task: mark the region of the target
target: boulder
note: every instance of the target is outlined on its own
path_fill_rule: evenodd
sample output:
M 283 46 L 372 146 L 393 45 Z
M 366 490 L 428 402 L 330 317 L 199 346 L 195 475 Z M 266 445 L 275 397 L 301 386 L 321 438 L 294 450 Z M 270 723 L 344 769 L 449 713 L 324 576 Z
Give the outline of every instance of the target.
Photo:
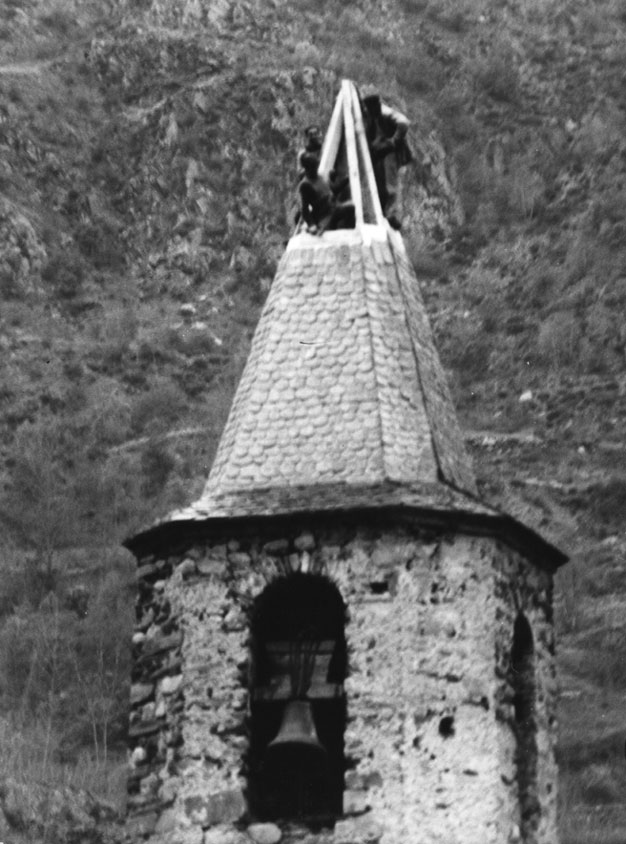
M 278 844 L 282 836 L 281 830 L 274 823 L 256 823 L 250 825 L 247 830 L 249 836 L 255 844 Z

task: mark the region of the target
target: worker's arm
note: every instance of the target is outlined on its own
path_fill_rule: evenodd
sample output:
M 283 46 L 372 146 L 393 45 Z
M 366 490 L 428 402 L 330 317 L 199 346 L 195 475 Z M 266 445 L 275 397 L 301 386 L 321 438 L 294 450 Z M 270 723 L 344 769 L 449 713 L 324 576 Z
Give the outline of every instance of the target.
M 392 108 L 384 103 L 381 103 L 381 116 L 386 120 L 393 124 L 395 128 L 394 134 L 391 140 L 396 143 L 404 139 L 410 126 L 410 123 L 407 117 L 401 112 Z

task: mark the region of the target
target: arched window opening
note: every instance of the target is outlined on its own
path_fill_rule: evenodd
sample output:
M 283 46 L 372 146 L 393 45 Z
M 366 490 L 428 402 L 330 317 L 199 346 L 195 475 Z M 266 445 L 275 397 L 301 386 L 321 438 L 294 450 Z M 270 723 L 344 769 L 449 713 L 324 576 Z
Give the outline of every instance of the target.
M 534 840 L 533 835 L 538 825 L 540 808 L 537 795 L 537 749 L 535 708 L 536 702 L 536 688 L 534 646 L 532 632 L 529 622 L 521 611 L 515 619 L 513 641 L 511 652 L 511 684 L 513 688 L 514 720 L 514 728 L 516 736 L 516 760 L 518 791 L 520 807 L 522 840 L 528 842 Z
M 252 658 L 250 748 L 248 763 L 249 802 L 254 815 L 261 819 L 294 819 L 317 825 L 331 822 L 342 813 L 344 765 L 345 698 L 343 684 L 346 675 L 345 606 L 337 588 L 323 575 L 297 572 L 270 583 L 257 600 L 253 609 L 251 629 Z

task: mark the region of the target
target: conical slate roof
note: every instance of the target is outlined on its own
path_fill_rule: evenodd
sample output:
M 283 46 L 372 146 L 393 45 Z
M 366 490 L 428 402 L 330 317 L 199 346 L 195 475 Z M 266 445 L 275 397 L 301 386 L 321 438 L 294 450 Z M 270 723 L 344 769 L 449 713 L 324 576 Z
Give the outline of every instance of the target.
M 399 235 L 385 230 L 383 238 L 365 244 L 356 232 L 341 231 L 321 238 L 305 234 L 293 237 L 281 262 L 252 343 L 252 347 L 204 493 L 197 505 L 210 512 L 223 494 L 272 487 L 312 486 L 340 482 L 357 485 L 391 481 L 405 483 L 444 483 L 473 495 L 475 484 L 417 284 Z
M 289 241 L 265 304 L 206 486 L 199 500 L 125 543 L 132 550 L 144 549 L 174 531 L 196 530 L 199 523 L 219 529 L 224 520 L 392 508 L 449 519 L 472 530 L 506 536 L 539 549 L 538 555 L 558 566 L 565 560 L 564 555 L 528 528 L 480 501 L 416 278 L 399 233 L 391 229 L 382 215 L 356 91 L 351 82 L 343 81 L 324 146 L 319 171 L 326 174 L 338 163 L 347 170 L 356 214 L 356 228 L 329 231 L 318 237 L 299 230 Z
M 447 487 L 474 496 L 475 482 L 455 416 L 445 378 L 433 342 L 417 280 L 407 257 L 401 236 L 390 228 L 383 216 L 364 131 L 360 105 L 354 85 L 344 82 L 333 113 L 320 164 L 322 173 L 336 167 L 347 170 L 356 213 L 356 228 L 328 232 L 320 237 L 301 232 L 292 237 L 281 262 L 253 340 L 251 351 L 203 494 L 193 509 L 207 513 L 228 511 L 226 501 L 267 489 L 316 488 L 338 484 L 353 487 L 390 483 Z

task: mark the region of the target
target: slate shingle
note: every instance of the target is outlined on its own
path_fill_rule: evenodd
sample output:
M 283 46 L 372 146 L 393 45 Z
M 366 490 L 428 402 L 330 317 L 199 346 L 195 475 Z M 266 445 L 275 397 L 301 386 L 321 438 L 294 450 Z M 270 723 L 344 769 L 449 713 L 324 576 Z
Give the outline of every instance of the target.
M 317 238 L 302 234 L 294 237 L 282 259 L 252 343 L 249 358 L 204 493 L 195 506 L 198 512 L 211 512 L 218 504 L 221 513 L 226 496 L 248 495 L 253 490 L 305 487 L 342 483 L 353 484 L 395 482 L 430 485 L 444 483 L 474 496 L 475 484 L 415 278 L 399 235 L 389 234 L 368 244 L 353 231 Z

